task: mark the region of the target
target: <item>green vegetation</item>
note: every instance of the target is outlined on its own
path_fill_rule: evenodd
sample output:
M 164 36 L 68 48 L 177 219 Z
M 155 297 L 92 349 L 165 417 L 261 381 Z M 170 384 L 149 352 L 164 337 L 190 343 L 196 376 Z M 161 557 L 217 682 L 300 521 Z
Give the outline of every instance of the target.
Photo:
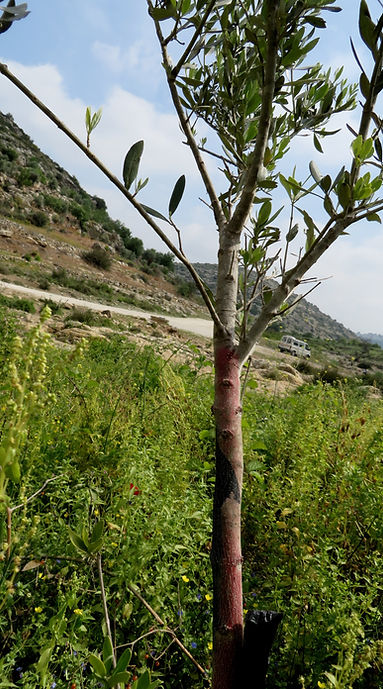
M 41 210 L 37 210 L 37 211 L 32 212 L 30 216 L 30 222 L 34 225 L 38 227 L 43 227 L 47 225 L 49 219 L 47 215 L 42 211 Z
M 123 328 L 115 323 L 109 318 L 101 314 L 96 312 L 89 309 L 73 308 L 70 314 L 65 318 L 65 322 L 68 323 L 75 321 L 82 323 L 86 325 L 91 326 L 102 327 L 102 326 L 116 329 L 118 330 Z
M 60 285 L 80 292 L 87 295 L 97 295 L 100 297 L 108 299 L 114 296 L 115 292 L 112 287 L 104 283 L 88 279 L 81 279 L 71 275 L 63 268 L 58 268 L 51 272 L 50 280 L 55 283 Z
M 82 257 L 85 261 L 103 270 L 109 270 L 111 266 L 112 262 L 111 256 L 109 252 L 100 246 L 99 244 L 95 243 L 89 251 L 83 252 Z
M 33 301 L 26 298 L 21 298 L 13 296 L 0 295 L 0 306 L 6 307 L 22 311 L 29 313 L 35 313 L 35 307 Z
M 1 520 L 0 601 L 0 679 L 22 688 L 83 686 L 97 688 L 107 648 L 105 618 L 100 590 L 100 564 L 113 635 L 127 682 L 156 680 L 167 689 L 202 689 L 205 680 L 198 671 L 163 628 L 135 594 L 137 590 L 209 674 L 211 639 L 212 588 L 209 562 L 214 445 L 211 413 L 212 383 L 198 372 L 204 361 L 197 349 L 193 360 L 169 366 L 148 348 L 137 349 L 119 335 L 109 341 L 93 340 L 70 351 L 56 350 L 38 328 L 21 341 L 14 337 L 14 327 L 2 312 L 0 322 L 1 409 L 0 480 L 3 509 L 8 508 L 8 531 Z M 249 390 L 244 400 L 244 431 L 246 466 L 244 505 L 244 608 L 279 609 L 285 615 L 270 663 L 269 686 L 278 689 L 317 688 L 380 689 L 383 679 L 383 653 L 378 641 L 382 623 L 381 602 L 383 573 L 381 504 L 383 469 L 381 464 L 383 411 L 381 402 L 365 402 L 362 388 L 310 383 L 285 399 L 275 400 Z

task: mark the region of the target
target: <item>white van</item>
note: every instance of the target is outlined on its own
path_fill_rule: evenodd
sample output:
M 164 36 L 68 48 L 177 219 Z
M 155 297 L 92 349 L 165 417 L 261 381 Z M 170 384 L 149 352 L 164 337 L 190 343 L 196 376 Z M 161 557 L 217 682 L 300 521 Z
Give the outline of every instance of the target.
M 305 342 L 299 340 L 294 337 L 289 335 L 284 335 L 278 345 L 280 352 L 287 352 L 294 356 L 300 356 L 304 358 L 310 358 L 311 352 L 309 345 Z

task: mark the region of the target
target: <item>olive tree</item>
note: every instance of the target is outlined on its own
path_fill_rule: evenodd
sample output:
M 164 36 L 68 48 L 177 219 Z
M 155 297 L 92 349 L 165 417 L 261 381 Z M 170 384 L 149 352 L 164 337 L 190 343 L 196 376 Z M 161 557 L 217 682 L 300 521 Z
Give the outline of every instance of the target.
M 161 50 L 164 74 L 184 138 L 192 154 L 205 189 L 205 201 L 211 212 L 211 226 L 217 230 L 217 289 L 214 297 L 183 252 L 182 230 L 172 218 L 184 194 L 185 178 L 181 174 L 171 194 L 167 213 L 147 206 L 139 202 L 139 192 L 148 182 L 137 178 L 144 141 L 134 143 L 124 158 L 122 180 L 117 179 L 90 150 L 88 137 L 100 118 L 87 112 L 87 145 L 81 141 L 2 64 L 0 71 L 11 80 L 66 133 L 120 190 L 179 261 L 186 266 L 203 299 L 214 326 L 215 394 L 213 408 L 216 432 L 216 473 L 211 560 L 214 590 L 213 623 L 213 689 L 235 689 L 252 683 L 243 671 L 256 652 L 244 633 L 242 592 L 241 499 L 243 472 L 241 374 L 247 369 L 254 347 L 269 323 L 292 307 L 287 299 L 317 261 L 350 226 L 363 219 L 380 222 L 383 199 L 377 193 L 381 185 L 382 147 L 380 140 L 382 121 L 375 112 L 376 99 L 383 86 L 383 16 L 375 23 L 364 0 L 360 2 L 359 32 L 371 55 L 371 69 L 365 70 L 352 43 L 351 47 L 360 69 L 360 123 L 352 132 L 352 161 L 348 170 L 344 165 L 333 180 L 311 163 L 304 181 L 280 173 L 280 166 L 295 136 L 310 134 L 316 151 L 322 151 L 321 139 L 333 133 L 330 128 L 333 115 L 356 107 L 356 90 L 342 78 L 342 70 L 324 70 L 320 64 L 310 65 L 307 59 L 319 40 L 317 31 L 326 28 L 325 13 L 341 11 L 332 0 L 145 0 Z M 291 207 L 290 220 L 285 226 L 278 225 L 274 197 L 277 188 L 284 187 Z M 324 220 L 319 225 L 310 214 L 312 196 L 323 205 Z M 205 162 L 215 161 L 221 176 L 218 192 Z M 301 246 L 293 262 L 290 249 L 301 238 Z M 198 128 L 201 121 L 210 135 L 200 138 Z M 251 313 L 255 298 L 261 301 L 256 317 Z M 167 231 L 169 227 L 176 231 L 177 243 Z M 267 280 L 272 270 L 277 280 Z

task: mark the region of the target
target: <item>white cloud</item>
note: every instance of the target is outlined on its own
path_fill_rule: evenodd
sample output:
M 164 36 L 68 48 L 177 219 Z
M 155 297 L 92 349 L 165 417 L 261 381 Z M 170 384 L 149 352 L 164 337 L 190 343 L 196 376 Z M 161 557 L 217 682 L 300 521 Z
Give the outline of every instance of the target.
M 101 62 L 103 66 L 111 71 L 115 74 L 122 74 L 136 69 L 138 78 L 146 78 L 147 74 L 160 73 L 158 56 L 158 52 L 150 42 L 141 39 L 130 44 L 128 48 L 124 49 L 119 45 L 96 41 L 92 45 L 91 50 L 94 57 Z
M 307 298 L 322 310 L 343 323 L 355 331 L 383 333 L 382 307 L 383 279 L 382 263 L 383 257 L 383 233 L 366 236 L 369 228 L 361 225 L 358 231 L 355 227 L 354 233 L 364 234 L 357 246 L 350 237 L 341 237 L 337 242 L 318 263 L 315 268 L 315 274 L 324 277 L 329 277 Z

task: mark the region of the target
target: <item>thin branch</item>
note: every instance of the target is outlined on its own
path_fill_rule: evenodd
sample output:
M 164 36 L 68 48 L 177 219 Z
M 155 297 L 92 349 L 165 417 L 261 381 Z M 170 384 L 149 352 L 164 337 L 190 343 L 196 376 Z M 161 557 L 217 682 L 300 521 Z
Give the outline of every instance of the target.
M 205 162 L 200 153 L 199 148 L 193 134 L 192 128 L 181 103 L 175 82 L 176 76 L 173 76 L 172 69 L 172 64 L 166 47 L 164 43 L 164 39 L 159 22 L 154 21 L 157 35 L 161 48 L 163 61 L 165 69 L 170 92 L 172 99 L 182 130 L 184 133 L 202 179 L 207 193 L 211 202 L 217 227 L 221 229 L 226 222 L 221 205 L 207 170 Z M 151 2 L 147 3 L 151 6 Z
M 248 359 L 248 364 L 245 375 L 240 395 L 240 399 L 241 403 L 242 403 L 245 392 L 248 379 L 252 363 L 252 360 L 250 356 Z
M 36 105 L 57 127 L 63 131 L 66 135 L 102 172 L 121 192 L 128 200 L 170 250 L 187 268 L 199 290 L 212 319 L 220 332 L 225 331 L 224 327 L 208 295 L 198 274 L 191 263 L 179 250 L 155 222 L 142 206 L 126 188 L 118 178 L 114 176 L 81 140 L 43 103 L 8 69 L 7 65 L 0 63 L 0 73 L 6 77 Z
M 189 43 L 178 61 L 176 66 L 172 70 L 172 77 L 175 78 L 177 77 L 180 71 L 187 60 L 203 29 L 208 19 L 211 12 L 216 4 L 216 0 L 211 0 L 206 10 Z
M 204 675 L 206 675 L 206 671 L 202 667 L 194 658 L 188 650 L 182 643 L 178 638 L 173 630 L 169 628 L 166 624 L 158 614 L 143 597 L 139 591 L 135 587 L 130 584 L 127 584 L 127 587 L 130 592 L 137 597 L 140 601 L 147 609 L 161 626 L 163 627 L 163 631 L 169 634 L 173 637 L 174 641 L 179 647 L 182 651 L 191 661 L 198 670 Z
M 278 0 L 269 0 L 268 5 L 266 43 L 267 41 L 267 52 L 264 85 L 262 91 L 262 102 L 258 129 L 251 164 L 246 174 L 245 182 L 240 200 L 227 227 L 227 232 L 240 233 L 251 209 L 259 173 L 262 168 L 268 137 L 272 112 L 272 108 L 275 86 L 278 51 L 277 12 L 279 5 Z
M 97 565 L 100 584 L 104 616 L 107 634 L 111 643 L 112 649 L 112 655 L 113 667 L 116 668 L 116 657 L 113 642 L 107 604 L 103 577 L 102 566 L 101 553 L 97 553 Z
M 304 294 L 299 296 L 295 301 L 290 304 L 276 315 L 279 316 L 284 316 L 287 312 L 288 311 L 294 308 L 301 300 L 305 298 L 315 289 L 322 283 L 319 281 L 309 290 Z
M 30 502 L 45 489 L 46 485 L 53 481 L 54 481 L 65 476 L 65 474 L 61 474 L 50 478 L 46 480 L 42 486 L 34 493 L 22 503 L 16 505 L 11 508 L 9 508 L 11 513 L 17 509 L 24 507 L 24 505 L 29 503 Z

